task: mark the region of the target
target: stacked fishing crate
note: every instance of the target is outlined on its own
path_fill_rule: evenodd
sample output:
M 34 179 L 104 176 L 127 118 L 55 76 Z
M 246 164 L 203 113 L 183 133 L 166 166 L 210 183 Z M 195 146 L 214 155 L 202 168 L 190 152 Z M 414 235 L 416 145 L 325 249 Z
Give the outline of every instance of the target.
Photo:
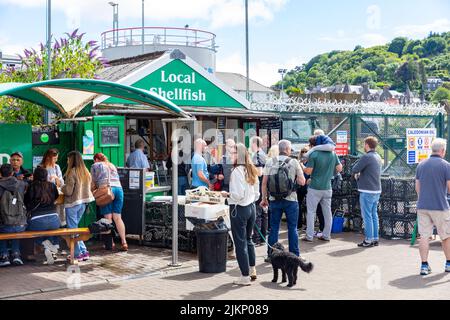
M 339 211 L 344 212 L 344 231 L 354 231 L 358 232 L 362 231 L 363 225 L 359 203 L 359 198 L 356 181 L 352 176 L 351 171 L 352 168 L 359 158 L 354 156 L 347 156 L 339 158 L 343 166 L 343 170 L 341 173 L 342 180 L 333 181 L 332 185 L 333 187 L 332 206 L 332 213 Z
M 145 206 L 145 223 L 144 244 L 151 247 L 170 248 L 172 247 L 172 202 L 147 202 Z M 186 206 L 178 204 L 178 246 L 180 251 L 196 253 L 197 241 L 195 232 L 186 230 L 185 207 Z
M 415 177 L 407 178 L 382 177 L 382 192 L 378 209 L 380 221 L 380 236 L 387 239 L 408 239 L 412 237 L 417 216 L 417 211 L 416 207 L 417 203 L 417 195 L 415 189 Z

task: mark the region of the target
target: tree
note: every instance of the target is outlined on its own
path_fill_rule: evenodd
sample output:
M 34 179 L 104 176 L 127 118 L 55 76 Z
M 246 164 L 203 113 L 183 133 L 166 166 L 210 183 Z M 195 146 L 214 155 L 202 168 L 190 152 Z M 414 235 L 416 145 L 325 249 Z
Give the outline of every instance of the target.
M 51 63 L 52 79 L 63 78 L 98 78 L 97 74 L 107 63 L 106 59 L 96 56 L 99 48 L 96 41 L 90 41 L 84 44 L 82 40 L 84 34 L 78 34 L 78 28 L 70 34 L 66 33 L 64 38 L 56 39 L 54 45 L 51 50 Z M 22 67 L 19 69 L 9 68 L 4 72 L 0 74 L 0 82 L 17 82 L 28 83 L 45 80 L 47 72 L 47 50 L 41 43 L 39 52 L 33 49 L 24 49 L 24 56 L 20 56 Z M 0 97 L 0 119 L 6 122 L 14 123 L 17 122 L 25 122 L 34 125 L 42 124 L 43 112 L 42 108 L 26 101 L 5 97 Z
M 406 62 L 401 65 L 397 70 L 395 75 L 405 84 L 409 83 L 408 82 L 416 80 L 418 77 L 418 68 L 417 63 L 413 62 L 415 61 L 409 61 L 411 62 Z
M 426 40 L 423 46 L 425 55 L 427 56 L 434 55 L 441 53 L 445 50 L 447 45 L 445 40 L 443 38 L 437 37 L 431 37 Z
M 391 52 L 398 54 L 400 56 L 402 56 L 403 50 L 406 45 L 408 41 L 407 38 L 401 37 L 397 37 L 391 42 L 389 46 L 388 51 Z
M 443 87 L 441 87 L 437 89 L 433 95 L 432 100 L 433 102 L 438 103 L 444 103 L 444 101 L 450 101 L 450 90 Z

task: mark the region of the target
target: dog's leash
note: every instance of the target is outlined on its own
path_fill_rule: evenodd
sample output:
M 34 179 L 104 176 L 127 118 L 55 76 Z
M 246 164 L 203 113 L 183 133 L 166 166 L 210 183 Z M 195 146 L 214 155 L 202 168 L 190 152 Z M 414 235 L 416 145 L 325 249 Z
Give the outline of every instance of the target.
M 254 226 L 260 235 L 261 237 L 267 245 L 269 248 L 274 249 L 270 244 L 269 246 L 268 240 L 263 236 L 261 231 L 257 225 L 255 224 Z

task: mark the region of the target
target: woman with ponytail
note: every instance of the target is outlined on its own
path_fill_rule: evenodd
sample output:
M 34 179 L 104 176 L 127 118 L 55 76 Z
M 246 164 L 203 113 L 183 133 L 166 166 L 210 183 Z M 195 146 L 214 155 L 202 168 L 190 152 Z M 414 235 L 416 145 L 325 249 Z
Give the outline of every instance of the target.
M 252 162 L 251 157 L 247 149 L 243 144 L 239 143 L 233 147 L 231 154 L 231 159 L 233 164 L 233 168 L 230 179 L 230 189 L 228 202 L 230 206 L 231 218 L 231 226 L 233 238 L 235 245 L 236 255 L 241 273 L 241 277 L 233 283 L 240 285 L 250 285 L 252 280 L 256 280 L 255 255 L 255 248 L 252 239 L 252 235 L 256 217 L 256 210 L 255 203 L 259 198 L 259 188 L 258 171 Z
M 91 168 L 91 174 L 92 178 L 91 189 L 93 191 L 103 186 L 110 186 L 114 196 L 114 200 L 109 204 L 100 208 L 101 213 L 104 217 L 112 222 L 114 221 L 122 242 L 121 251 L 128 251 L 128 246 L 126 240 L 125 226 L 121 217 L 121 213 L 123 206 L 123 190 L 120 182 L 120 178 L 117 169 L 108 159 L 103 153 L 98 153 L 94 155 L 94 164 Z M 114 243 L 111 237 L 111 243 L 105 243 L 106 249 L 114 249 Z

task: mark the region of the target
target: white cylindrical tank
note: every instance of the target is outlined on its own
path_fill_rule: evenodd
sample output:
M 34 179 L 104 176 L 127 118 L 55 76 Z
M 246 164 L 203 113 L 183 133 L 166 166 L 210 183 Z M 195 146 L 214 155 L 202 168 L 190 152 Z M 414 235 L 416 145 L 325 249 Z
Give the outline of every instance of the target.
M 150 27 L 140 28 L 132 28 L 116 29 L 103 32 L 101 36 L 101 43 L 102 53 L 105 58 L 109 60 L 113 60 L 131 57 L 154 52 L 178 49 L 202 66 L 206 70 L 211 73 L 215 73 L 216 63 L 216 55 L 215 34 L 205 31 L 186 28 Z M 142 45 L 142 35 L 144 32 L 144 45 Z

